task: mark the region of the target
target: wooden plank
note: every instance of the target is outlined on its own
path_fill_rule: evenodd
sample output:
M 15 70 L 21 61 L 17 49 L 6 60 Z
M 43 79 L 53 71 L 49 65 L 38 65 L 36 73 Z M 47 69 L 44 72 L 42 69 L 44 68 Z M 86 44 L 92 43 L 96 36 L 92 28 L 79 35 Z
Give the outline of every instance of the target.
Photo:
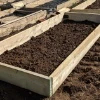
M 70 11 L 70 9 L 68 8 L 63 8 L 58 11 L 60 13 L 64 13 L 65 15 L 65 13 Z
M 7 4 L 8 2 L 7 0 L 0 0 L 0 6 Z M 9 0 L 9 4 L 10 3 L 14 2 L 16 0 Z
M 0 4 L 3 5 L 8 3 L 8 0 L 0 0 Z M 15 1 L 16 0 L 9 0 L 9 3 L 11 3 Z
M 7 82 L 8 82 L 15 85 L 20 87 L 23 88 L 27 89 L 39 94 L 46 96 L 51 96 L 52 94 L 52 86 L 51 88 L 52 84 L 52 78 L 50 78 L 46 76 L 33 72 L 29 71 L 16 67 L 2 63 L 0 63 L 0 80 Z
M 49 76 L 53 78 L 53 93 L 55 93 L 55 92 L 63 82 L 65 80 L 75 67 L 80 61 L 88 51 L 94 44 L 100 36 L 100 24 L 85 40 L 68 56 L 64 61 L 64 62 L 61 63 L 63 64 L 59 64 L 61 65 Z
M 20 17 L 16 16 L 12 15 L 12 16 L 5 17 L 1 19 L 0 18 L 0 22 L 6 24 L 10 22 L 13 22 L 11 21 L 19 18 Z
M 54 0 L 37 0 L 37 1 L 30 4 L 28 4 L 27 3 L 26 8 L 33 8 L 41 5 L 52 1 Z
M 16 9 L 15 8 L 11 8 L 3 11 L 0 11 L 0 18 L 13 13 Z
M 19 1 L 11 4 L 13 8 L 18 9 L 19 9 L 25 6 L 26 2 L 24 1 Z
M 37 2 L 37 0 L 22 0 L 24 1 L 20 1 L 10 4 L 14 7 L 12 8 L 19 9 L 27 5 L 27 4 L 31 4 L 32 3 Z
M 66 7 L 68 8 L 74 5 L 75 4 L 79 3 L 81 1 L 79 0 L 69 0 L 65 2 L 61 4 L 60 3 L 57 7 L 57 10 L 59 10 L 63 8 L 67 8 Z
M 100 14 L 100 9 L 71 9 L 70 12 L 74 12 L 83 13 L 91 13 Z
M 41 10 L 35 13 L 30 14 L 26 16 L 18 18 L 18 19 L 13 20 L 8 23 L 1 25 L 0 26 L 0 37 L 2 37 L 8 35 L 12 32 L 17 31 L 23 29 L 26 25 L 31 24 L 37 23 L 35 22 L 38 21 L 40 19 L 44 19 L 46 17 L 47 13 L 47 11 L 45 10 L 43 11 Z M 1 19 L 0 19 L 1 21 L 3 20 Z
M 68 12 L 64 14 L 67 15 L 69 20 L 80 21 L 85 21 L 86 20 L 91 21 L 96 23 L 100 23 L 100 14 L 93 13 L 89 12 L 91 13 L 78 12 Z
M 92 4 L 97 0 L 86 0 L 86 1 L 73 8 L 74 9 L 84 9 L 88 7 L 88 6 Z

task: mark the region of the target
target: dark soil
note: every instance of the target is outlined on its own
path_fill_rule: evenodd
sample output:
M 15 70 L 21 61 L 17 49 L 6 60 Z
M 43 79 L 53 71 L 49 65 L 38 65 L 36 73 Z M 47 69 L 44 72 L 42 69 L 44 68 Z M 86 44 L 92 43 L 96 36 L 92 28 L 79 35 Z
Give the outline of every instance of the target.
M 81 61 L 70 75 L 60 87 L 57 91 L 52 97 L 53 98 L 47 98 L 32 92 L 15 86 L 7 83 L 5 82 L 0 81 L 0 100 L 100 100 L 100 38 L 92 48 Z M 87 59 L 87 55 L 88 57 L 88 62 Z M 94 58 L 98 58 L 99 59 L 94 59 Z
M 88 7 L 86 8 L 89 9 L 100 9 L 100 0 L 95 0 L 97 1 Z
M 72 51 L 88 36 L 94 29 L 97 25 L 97 24 L 90 22 L 87 21 L 83 22 L 78 22 L 70 21 L 66 20 L 53 28 L 49 30 L 43 34 L 35 38 L 34 37 L 29 41 L 21 46 L 14 49 L 10 51 L 5 52 L 5 53 L 0 56 L 0 62 L 6 63 L 12 65 L 17 66 L 24 69 L 33 71 L 41 74 L 48 75 L 48 76 L 59 66 Z

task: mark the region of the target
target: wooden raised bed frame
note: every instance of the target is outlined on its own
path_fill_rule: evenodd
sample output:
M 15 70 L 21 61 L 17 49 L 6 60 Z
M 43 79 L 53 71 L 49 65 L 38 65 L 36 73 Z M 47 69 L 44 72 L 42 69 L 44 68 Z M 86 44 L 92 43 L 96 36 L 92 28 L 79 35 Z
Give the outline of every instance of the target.
M 33 72 L 27 70 L 12 66 L 12 65 L 5 64 L 0 62 L 0 80 L 2 80 L 10 83 L 23 88 L 28 89 L 42 95 L 48 96 L 52 96 L 59 87 L 67 77 L 72 71 L 75 67 L 88 51 L 97 40 L 100 36 L 100 25 L 99 25 L 80 45 L 65 59 L 51 75 L 49 76 L 42 75 L 37 73 Z M 64 14 L 68 11 L 70 10 L 68 9 L 63 9 L 60 11 L 61 13 L 43 22 L 32 27 L 17 34 L 6 39 L 2 41 L 0 41 L 0 53 L 1 55 L 4 51 L 12 49 L 24 43 L 30 39 L 33 35 L 34 37 L 36 36 L 43 33 L 45 31 L 57 24 L 61 22 Z M 44 27 L 47 26 L 48 24 L 48 27 Z M 89 14 L 88 15 L 89 17 Z M 36 34 L 37 33 L 39 34 Z

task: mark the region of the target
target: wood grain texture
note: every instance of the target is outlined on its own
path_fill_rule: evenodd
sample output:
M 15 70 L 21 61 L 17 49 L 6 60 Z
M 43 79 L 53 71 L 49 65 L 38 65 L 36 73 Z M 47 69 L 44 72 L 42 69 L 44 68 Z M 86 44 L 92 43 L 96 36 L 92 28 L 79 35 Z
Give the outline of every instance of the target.
M 71 9 L 70 12 L 74 12 L 83 13 L 89 13 L 100 14 L 100 9 Z
M 0 18 L 3 17 L 7 16 L 8 15 L 13 13 L 16 9 L 15 8 L 11 8 L 3 11 L 0 11 Z
M 27 4 L 31 4 L 32 3 L 37 2 L 37 0 L 23 0 L 21 1 L 15 2 L 11 4 L 13 7 L 13 8 L 18 9 L 19 9 L 27 5 Z
M 47 96 L 51 96 L 52 94 L 52 89 L 51 91 L 52 87 L 51 89 L 52 83 L 52 78 L 50 78 L 46 76 L 39 74 L 29 71 L 16 67 L 2 63 L 0 63 L 0 80 L 2 80 L 6 82 L 8 82 L 15 85 L 20 87 L 23 88 L 30 90 L 39 94 Z
M 25 6 L 28 8 L 33 8 L 46 3 L 53 1 L 54 0 L 38 0 L 30 4 L 28 4 Z
M 69 0 L 65 2 L 61 4 L 60 3 L 57 7 L 57 10 L 59 10 L 63 8 L 68 8 L 74 5 L 75 4 L 79 3 L 81 1 L 79 0 Z
M 45 18 L 47 14 L 46 10 L 43 11 L 41 10 L 35 13 L 30 14 L 26 16 L 18 18 L 14 20 L 7 22 L 9 23 L 3 24 L 0 26 L 0 37 L 2 37 L 8 35 L 13 32 L 16 31 L 23 29 L 23 28 L 29 24 L 33 24 L 37 22 L 35 21 L 39 21 L 37 20 Z M 2 23 L 2 21 L 4 19 L 0 19 Z
M 84 9 L 88 7 L 88 6 L 92 4 L 97 0 L 86 0 L 86 1 L 73 8 L 71 9 Z
M 80 21 L 86 21 L 84 20 L 91 21 L 96 23 L 100 23 L 100 10 L 98 13 L 94 13 L 90 12 L 87 13 L 83 12 L 68 12 L 64 14 L 67 15 L 69 20 Z

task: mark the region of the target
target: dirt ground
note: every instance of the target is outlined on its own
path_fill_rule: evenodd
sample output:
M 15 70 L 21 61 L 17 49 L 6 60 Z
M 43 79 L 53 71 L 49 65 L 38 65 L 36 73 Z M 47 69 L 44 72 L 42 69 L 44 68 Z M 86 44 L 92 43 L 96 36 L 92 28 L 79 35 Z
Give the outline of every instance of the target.
M 99 39 L 92 48 L 81 61 L 70 75 L 61 86 L 57 91 L 52 97 L 53 98 L 47 98 L 37 94 L 21 88 L 15 86 L 7 83 L 5 82 L 0 81 L 0 100 L 100 100 L 100 37 Z M 97 2 L 100 2 L 100 0 L 97 0 Z M 99 7 L 100 9 L 100 6 Z

